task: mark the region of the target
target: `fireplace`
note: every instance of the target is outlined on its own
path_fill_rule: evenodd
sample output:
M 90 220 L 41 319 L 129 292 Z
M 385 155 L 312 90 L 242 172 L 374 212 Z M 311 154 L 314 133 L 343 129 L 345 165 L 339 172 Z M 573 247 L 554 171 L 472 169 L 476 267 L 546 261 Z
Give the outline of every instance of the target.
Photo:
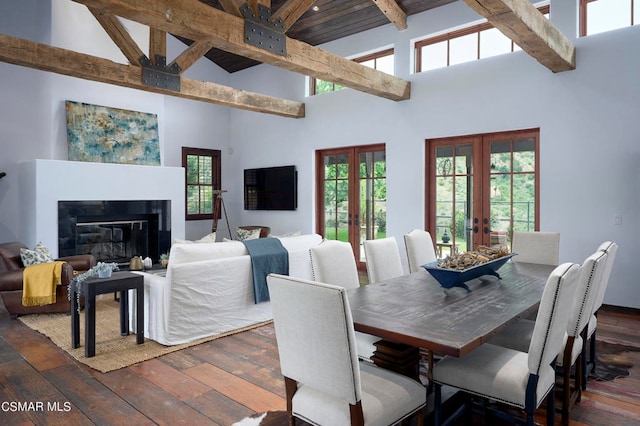
M 115 262 L 122 265 L 128 264 L 132 256 L 150 257 L 154 262 L 158 262 L 161 254 L 169 251 L 171 240 L 171 200 L 91 201 L 58 201 L 58 256 L 66 256 L 80 254 L 92 254 L 99 262 Z

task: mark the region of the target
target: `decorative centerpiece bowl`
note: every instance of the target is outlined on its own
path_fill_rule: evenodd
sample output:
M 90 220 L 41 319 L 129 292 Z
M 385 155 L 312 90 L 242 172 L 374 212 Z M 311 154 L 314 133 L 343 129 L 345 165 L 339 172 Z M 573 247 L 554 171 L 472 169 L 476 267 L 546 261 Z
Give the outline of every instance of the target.
M 460 287 L 470 291 L 469 287 L 464 282 L 486 275 L 496 276 L 500 280 L 500 276 L 496 271 L 501 267 L 510 259 L 517 254 L 511 253 L 504 256 L 468 268 L 463 270 L 459 270 L 444 268 L 440 266 L 441 260 L 422 265 L 438 282 L 443 287 L 447 289 L 454 287 Z

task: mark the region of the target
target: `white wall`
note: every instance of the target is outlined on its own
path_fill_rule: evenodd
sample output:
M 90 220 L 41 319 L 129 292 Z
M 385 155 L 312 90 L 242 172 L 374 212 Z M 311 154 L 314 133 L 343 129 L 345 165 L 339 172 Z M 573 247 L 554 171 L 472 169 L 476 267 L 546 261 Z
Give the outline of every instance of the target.
M 111 200 L 171 200 L 171 237 L 183 239 L 185 234 L 184 173 L 182 168 L 173 167 L 140 166 L 117 164 L 105 164 L 86 162 L 47 160 L 32 160 L 20 164 L 20 204 L 29 218 L 21 234 L 21 241 L 29 247 L 33 247 L 38 242 L 42 242 L 51 252 L 54 257 L 58 255 L 58 201 Z M 149 182 L 166 182 L 160 186 Z
M 19 164 L 34 159 L 66 160 L 68 156 L 64 101 L 69 100 L 157 114 L 162 165 L 181 167 L 181 146 L 216 149 L 222 149 L 229 144 L 229 108 L 74 78 L 7 64 L 0 63 L 0 143 L 2 150 L 0 157 L 0 170 L 8 174 L 0 182 L 0 241 L 23 241 L 31 238 L 19 230 L 28 228 L 35 220 L 21 204 L 20 186 L 29 182 L 18 182 Z M 1 2 L 0 7 L 0 33 L 6 34 L 109 59 L 124 64 L 127 60 L 84 6 L 67 0 L 49 2 L 38 0 L 27 0 L 18 2 Z M 187 78 L 212 81 L 228 85 L 229 74 L 207 59 L 201 59 L 184 73 Z M 212 221 L 195 221 L 176 229 L 178 238 L 199 238 L 210 230 Z M 123 22 L 144 52 L 148 51 L 148 28 L 130 21 Z M 167 39 L 167 63 L 187 47 L 170 35 Z M 160 178 L 139 184 L 160 187 L 165 184 Z M 81 188 L 85 182 L 81 179 L 76 182 Z M 122 188 L 122 197 L 127 197 L 126 188 Z
M 605 240 L 615 240 L 620 247 L 605 303 L 623 306 L 640 307 L 640 293 L 635 272 L 635 253 L 640 250 L 640 194 L 639 183 L 640 85 L 637 75 L 640 64 L 640 26 L 575 40 L 575 34 L 567 34 L 577 46 L 577 70 L 554 74 L 523 52 L 518 52 L 421 74 L 410 74 L 411 40 L 430 31 L 436 32 L 477 18 L 461 1 L 409 18 L 409 30 L 398 32 L 391 25 L 327 44 L 324 48 L 345 56 L 355 55 L 389 43 L 391 38 L 397 53 L 396 73 L 411 81 L 411 99 L 403 102 L 388 101 L 348 89 L 305 99 L 307 117 L 301 120 L 287 120 L 237 111 L 232 112 L 232 138 L 240 155 L 234 164 L 238 170 L 259 165 L 298 164 L 300 176 L 300 194 L 303 199 L 297 215 L 237 211 L 241 221 L 247 223 L 269 223 L 277 232 L 301 228 L 305 231 L 314 230 L 313 183 L 313 158 L 315 149 L 384 142 L 387 147 L 387 177 L 388 189 L 387 232 L 398 240 L 402 250 L 402 234 L 424 224 L 424 139 L 537 127 L 541 130 L 541 185 L 540 190 L 541 230 L 561 231 L 561 261 L 581 262 Z M 232 74 L 232 82 L 244 86 L 257 81 L 269 82 L 269 87 L 288 88 L 271 94 L 302 100 L 304 84 L 300 77 L 265 66 Z M 575 30 L 575 8 L 565 7 L 555 9 L 552 3 L 552 19 L 564 27 Z M 240 186 L 234 189 L 236 209 L 241 200 Z M 623 215 L 623 225 L 614 225 L 615 215 Z M 292 88 L 299 90 L 292 96 Z
M 640 102 L 640 83 L 636 76 L 640 65 L 640 26 L 575 40 L 578 70 L 553 74 L 522 51 L 423 74 L 411 74 L 411 39 L 479 18 L 463 2 L 458 2 L 408 18 L 409 29 L 400 32 L 390 25 L 321 46 L 340 55 L 351 56 L 393 43 L 396 50 L 396 74 L 412 82 L 411 100 L 394 102 L 348 89 L 305 99 L 305 78 L 264 64 L 230 75 L 205 59 L 187 71 L 187 76 L 306 103 L 306 119 L 287 119 L 79 80 L 0 63 L 0 169 L 9 175 L 0 181 L 0 241 L 19 240 L 24 218 L 49 212 L 24 212 L 18 188 L 18 164 L 35 159 L 67 160 L 63 100 L 68 99 L 158 114 L 163 165 L 179 167 L 181 146 L 222 149 L 224 197 L 231 225 L 266 224 L 276 233 L 315 230 L 314 155 L 316 149 L 383 142 L 387 145 L 388 179 L 388 232 L 402 244 L 402 234 L 424 224 L 424 140 L 428 138 L 536 127 L 541 128 L 541 229 L 561 231 L 561 260 L 580 262 L 607 238 L 619 242 L 620 248 L 605 303 L 640 308 L 640 295 L 635 276 L 635 253 L 639 251 L 640 185 L 636 164 L 640 156 Z M 75 49 L 94 49 L 97 45 L 115 60 L 125 62 L 87 13 L 68 0 L 25 0 L 0 4 L 0 32 Z M 242 169 L 295 164 L 299 172 L 299 209 L 294 212 L 249 212 L 242 209 Z M 566 0 L 554 0 L 551 19 L 566 31 L 576 27 L 575 7 L 566 6 Z M 211 221 L 189 222 L 184 230 L 187 238 L 196 239 L 210 230 Z M 168 61 L 182 49 L 180 43 L 169 37 Z M 614 215 L 622 215 L 623 225 L 614 225 Z

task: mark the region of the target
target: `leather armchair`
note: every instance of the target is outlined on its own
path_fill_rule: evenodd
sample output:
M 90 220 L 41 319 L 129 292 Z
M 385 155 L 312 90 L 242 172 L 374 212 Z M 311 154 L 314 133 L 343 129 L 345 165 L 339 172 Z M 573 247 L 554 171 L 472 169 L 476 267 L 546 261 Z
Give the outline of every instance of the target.
M 67 262 L 62 267 L 62 284 L 58 286 L 56 293 L 56 303 L 42 306 L 22 306 L 23 275 L 24 267 L 20 255 L 20 248 L 28 248 L 23 244 L 18 242 L 0 243 L 0 296 L 9 314 L 14 318 L 20 315 L 39 313 L 53 313 L 70 312 L 70 303 L 68 299 L 68 284 L 73 278 L 73 271 L 85 271 L 96 265 L 96 259 L 91 255 L 81 255 L 71 256 L 55 259 Z

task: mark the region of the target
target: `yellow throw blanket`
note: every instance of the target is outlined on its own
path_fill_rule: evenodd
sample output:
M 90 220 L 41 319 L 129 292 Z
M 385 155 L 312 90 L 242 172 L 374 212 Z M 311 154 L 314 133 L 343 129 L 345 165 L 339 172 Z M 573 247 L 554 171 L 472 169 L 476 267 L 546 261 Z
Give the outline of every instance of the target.
M 56 303 L 56 287 L 62 282 L 62 265 L 66 262 L 58 261 L 50 262 L 27 266 L 24 270 L 23 277 L 23 293 L 22 302 L 23 306 L 39 306 Z

